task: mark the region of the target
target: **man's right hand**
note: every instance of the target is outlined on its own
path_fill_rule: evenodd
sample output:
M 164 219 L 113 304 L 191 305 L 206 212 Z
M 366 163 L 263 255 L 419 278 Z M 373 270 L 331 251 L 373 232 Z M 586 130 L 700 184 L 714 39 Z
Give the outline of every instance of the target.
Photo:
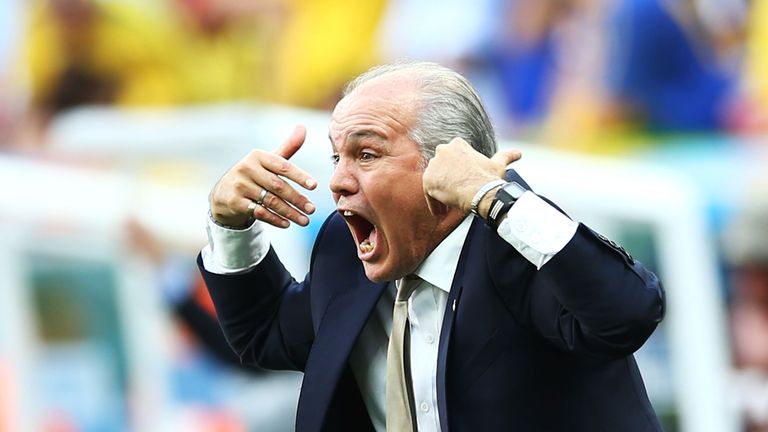
M 290 136 L 277 150 L 272 153 L 260 150 L 254 150 L 232 167 L 214 186 L 209 196 L 211 215 L 218 224 L 235 228 L 246 228 L 250 221 L 254 218 L 281 228 L 287 228 L 291 221 L 305 227 L 309 222 L 307 215 L 315 212 L 315 207 L 307 197 L 297 191 L 284 179 L 289 179 L 307 190 L 313 190 L 318 182 L 302 169 L 288 161 L 301 147 L 305 141 L 306 131 L 304 126 L 298 125 Z M 267 191 L 262 205 L 253 205 L 258 199 L 263 189 Z

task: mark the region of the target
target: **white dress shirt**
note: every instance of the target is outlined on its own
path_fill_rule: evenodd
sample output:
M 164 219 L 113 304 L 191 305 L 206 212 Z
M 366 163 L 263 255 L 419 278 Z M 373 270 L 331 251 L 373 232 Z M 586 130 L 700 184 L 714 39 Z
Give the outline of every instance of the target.
M 437 246 L 415 271 L 421 281 L 409 300 L 408 316 L 410 327 L 411 372 L 418 431 L 440 431 L 436 384 L 438 345 L 445 307 L 461 251 L 473 217 L 469 216 Z M 510 210 L 507 217 L 499 224 L 498 234 L 539 269 L 567 244 L 575 233 L 578 225 L 531 192 L 525 192 Z M 374 427 L 379 432 L 385 432 L 386 382 L 386 358 L 396 289 L 392 281 L 376 305 L 351 353 L 350 364 Z M 208 228 L 209 244 L 202 251 L 203 265 L 210 273 L 231 274 L 244 272 L 259 263 L 270 247 L 259 222 L 244 230 L 232 230 L 216 225 L 209 217 Z

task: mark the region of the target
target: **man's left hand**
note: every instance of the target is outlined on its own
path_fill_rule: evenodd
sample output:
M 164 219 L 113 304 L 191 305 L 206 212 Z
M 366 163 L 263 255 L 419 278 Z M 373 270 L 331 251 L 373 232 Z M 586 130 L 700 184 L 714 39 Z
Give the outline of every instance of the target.
M 521 158 L 521 152 L 517 150 L 502 150 L 496 153 L 493 157 L 489 158 L 473 149 L 463 138 L 454 138 L 450 143 L 438 145 L 435 150 L 435 155 L 429 162 L 423 176 L 423 187 L 430 211 L 434 214 L 444 213 L 444 206 L 459 208 L 464 212 L 470 212 L 472 198 L 483 185 L 493 180 L 503 178 L 507 165 Z M 488 193 L 485 198 L 494 194 Z

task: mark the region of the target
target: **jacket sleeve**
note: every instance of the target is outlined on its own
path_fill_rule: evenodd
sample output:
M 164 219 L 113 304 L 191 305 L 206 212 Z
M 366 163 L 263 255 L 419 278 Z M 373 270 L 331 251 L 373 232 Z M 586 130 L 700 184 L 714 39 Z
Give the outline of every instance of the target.
M 203 266 L 201 255 L 197 257 L 198 266 L 215 306 L 219 322 L 227 340 L 243 364 L 255 365 L 262 368 L 270 369 L 303 371 L 314 339 L 313 323 L 310 299 L 312 269 L 316 247 L 313 251 L 310 271 L 302 282 L 296 281 L 284 267 L 271 246 L 268 254 L 259 264 L 245 274 L 221 275 L 208 272 Z M 318 242 L 327 226 L 327 221 L 318 233 Z
M 241 365 L 239 357 L 234 352 L 228 343 L 222 332 L 217 319 L 200 305 L 192 296 L 188 296 L 180 302 L 174 305 L 174 310 L 176 315 L 194 334 L 202 345 L 219 360 L 228 365 L 250 374 L 258 374 L 263 373 L 261 369 L 250 366 Z
M 664 291 L 658 278 L 619 246 L 580 223 L 577 230 L 570 242 L 538 271 L 515 250 L 494 233 L 489 254 L 489 270 L 496 286 L 508 307 L 522 324 L 547 341 L 564 350 L 578 354 L 601 357 L 623 357 L 636 351 L 648 338 L 664 316 Z

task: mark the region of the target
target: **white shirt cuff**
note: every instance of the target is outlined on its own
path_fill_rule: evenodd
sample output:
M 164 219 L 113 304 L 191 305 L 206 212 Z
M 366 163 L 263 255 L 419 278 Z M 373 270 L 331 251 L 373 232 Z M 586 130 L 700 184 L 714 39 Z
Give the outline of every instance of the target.
M 256 220 L 249 228 L 240 230 L 227 228 L 216 224 L 209 215 L 207 219 L 207 229 L 209 244 L 204 247 L 201 253 L 204 268 L 209 272 L 217 274 L 236 274 L 245 272 L 260 263 L 267 253 L 270 245 L 262 224 Z
M 509 243 L 529 261 L 539 269 L 560 251 L 574 236 L 578 226 L 577 222 L 573 221 L 532 192 L 527 191 L 519 198 L 499 225 L 497 232 L 505 240 Z

